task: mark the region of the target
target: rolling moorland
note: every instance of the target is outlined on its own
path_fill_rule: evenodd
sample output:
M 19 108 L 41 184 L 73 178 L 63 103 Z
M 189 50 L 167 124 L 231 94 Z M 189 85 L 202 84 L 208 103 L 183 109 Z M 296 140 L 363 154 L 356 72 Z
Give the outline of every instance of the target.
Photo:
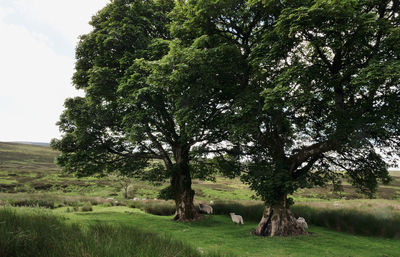
M 287 238 L 262 238 L 251 235 L 262 214 L 262 203 L 247 186 L 238 179 L 230 179 L 217 176 L 215 181 L 193 180 L 193 188 L 196 192 L 195 203 L 213 203 L 214 215 L 205 215 L 203 219 L 192 223 L 178 223 L 170 221 L 174 208 L 172 201 L 158 200 L 160 191 L 169 183 L 154 184 L 133 179 L 128 183 L 126 200 L 124 186 L 117 177 L 95 177 L 77 178 L 69 174 L 63 174 L 53 162 L 58 153 L 48 147 L 0 142 L 0 256 L 400 256 L 400 171 L 391 171 L 393 181 L 388 185 L 380 185 L 375 199 L 368 199 L 343 181 L 343 188 L 334 191 L 332 185 L 325 188 L 301 189 L 292 196 L 296 202 L 292 209 L 296 216 L 306 217 L 310 234 L 306 236 Z M 233 224 L 228 215 L 230 211 L 243 216 L 245 224 L 240 226 Z

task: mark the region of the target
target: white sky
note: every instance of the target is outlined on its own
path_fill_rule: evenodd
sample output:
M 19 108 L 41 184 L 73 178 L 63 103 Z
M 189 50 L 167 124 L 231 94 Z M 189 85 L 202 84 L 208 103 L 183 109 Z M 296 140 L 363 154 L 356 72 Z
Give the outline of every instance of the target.
M 90 32 L 91 27 L 88 23 L 93 15 L 110 1 L 108 0 L 0 0 L 0 138 L 0 142 L 15 141 L 49 142 L 53 138 L 60 138 L 60 133 L 56 124 L 63 109 L 63 105 L 65 98 L 80 95 L 71 84 L 71 80 L 74 69 L 74 51 L 80 35 Z

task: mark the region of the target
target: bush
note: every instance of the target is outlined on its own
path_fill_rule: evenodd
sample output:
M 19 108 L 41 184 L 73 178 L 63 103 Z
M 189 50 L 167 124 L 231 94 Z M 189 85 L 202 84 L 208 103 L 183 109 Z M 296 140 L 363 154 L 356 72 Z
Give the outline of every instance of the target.
M 113 206 L 110 202 L 106 202 L 101 205 L 104 207 L 112 207 Z
M 93 211 L 93 210 L 92 206 L 90 202 L 87 203 L 86 203 L 81 207 L 81 211 L 84 212 L 86 212 Z
M 9 201 L 10 205 L 17 207 L 40 207 L 54 209 L 54 205 L 55 205 L 54 201 L 50 200 L 32 199 L 12 199 L 10 200 Z

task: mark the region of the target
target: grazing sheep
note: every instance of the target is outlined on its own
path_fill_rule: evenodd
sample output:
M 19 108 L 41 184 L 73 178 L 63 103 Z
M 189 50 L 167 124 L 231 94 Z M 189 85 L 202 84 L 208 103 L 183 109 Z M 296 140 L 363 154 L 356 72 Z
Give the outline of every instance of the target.
M 214 200 L 213 202 L 211 199 L 210 204 L 214 204 Z
M 239 224 L 244 224 L 242 216 L 238 215 L 235 215 L 235 213 L 229 213 L 231 217 L 233 222 Z
M 304 218 L 303 217 L 299 217 L 297 220 L 297 224 L 302 228 L 304 229 L 308 229 L 308 225 Z
M 210 206 L 206 204 L 199 204 L 199 208 L 201 212 L 204 212 L 208 214 L 212 214 L 213 212 L 213 208 Z
M 132 199 L 134 200 L 135 201 L 141 200 L 140 199 L 136 197 Z

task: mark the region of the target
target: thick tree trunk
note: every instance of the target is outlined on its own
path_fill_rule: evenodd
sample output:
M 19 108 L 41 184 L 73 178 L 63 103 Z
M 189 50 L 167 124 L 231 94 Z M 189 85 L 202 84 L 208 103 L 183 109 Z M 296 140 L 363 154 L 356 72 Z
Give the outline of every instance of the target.
M 196 220 L 200 217 L 193 203 L 195 193 L 191 186 L 192 183 L 189 168 L 189 160 L 188 151 L 183 151 L 179 150 L 175 152 L 176 164 L 171 180 L 171 185 L 174 193 L 174 197 L 176 206 L 176 211 L 173 220 L 178 221 L 192 221 Z
M 303 228 L 298 225 L 296 219 L 289 209 L 286 203 L 286 194 L 279 203 L 265 208 L 262 218 L 256 229 L 255 234 L 261 236 L 271 236 L 269 237 L 278 236 L 295 236 L 307 234 L 307 233 Z

